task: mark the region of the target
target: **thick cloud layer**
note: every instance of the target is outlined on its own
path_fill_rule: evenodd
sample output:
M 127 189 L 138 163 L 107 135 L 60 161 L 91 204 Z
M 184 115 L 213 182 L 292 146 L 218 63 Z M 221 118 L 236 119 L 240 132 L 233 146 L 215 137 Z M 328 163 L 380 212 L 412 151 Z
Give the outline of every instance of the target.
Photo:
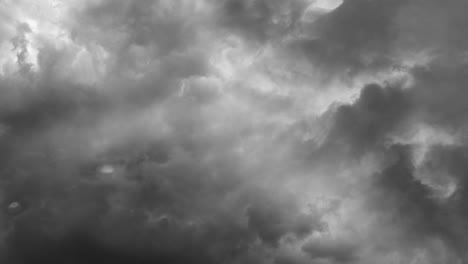
M 465 0 L 289 0 L 285 1 L 247 0 L 149 0 L 52 1 L 0 0 L 0 241 L 0 262 L 10 264 L 53 263 L 256 263 L 293 264 L 320 263 L 468 263 L 464 246 L 468 243 L 467 182 L 468 163 L 466 90 L 467 76 L 466 23 L 468 8 Z

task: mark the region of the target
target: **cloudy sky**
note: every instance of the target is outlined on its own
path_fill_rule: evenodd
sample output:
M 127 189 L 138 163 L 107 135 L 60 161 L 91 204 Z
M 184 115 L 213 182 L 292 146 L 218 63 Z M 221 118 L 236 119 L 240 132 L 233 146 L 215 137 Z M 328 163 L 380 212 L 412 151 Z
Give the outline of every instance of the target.
M 468 264 L 468 137 L 468 1 L 462 0 L 24 0 L 0 0 L 0 263 L 11 264 L 156 264 L 352 264 Z

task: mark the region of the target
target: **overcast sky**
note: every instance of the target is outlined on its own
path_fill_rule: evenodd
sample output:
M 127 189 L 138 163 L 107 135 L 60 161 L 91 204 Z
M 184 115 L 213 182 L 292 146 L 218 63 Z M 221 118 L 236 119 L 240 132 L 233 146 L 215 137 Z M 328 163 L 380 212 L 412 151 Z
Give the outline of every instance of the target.
M 468 262 L 468 89 L 468 0 L 39 0 L 0 0 L 0 214 L 0 263 L 11 264 L 188 264 L 460 264 Z

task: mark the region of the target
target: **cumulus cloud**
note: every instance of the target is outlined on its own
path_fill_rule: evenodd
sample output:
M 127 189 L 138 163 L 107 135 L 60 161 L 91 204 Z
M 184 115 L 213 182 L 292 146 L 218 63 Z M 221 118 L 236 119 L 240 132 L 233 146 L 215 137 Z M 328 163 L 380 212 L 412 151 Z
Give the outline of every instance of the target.
M 404 0 L 292 0 L 282 1 L 248 0 L 38 1 L 0 1 L 0 262 L 11 264 L 48 263 L 264 263 L 287 264 L 318 263 L 465 263 L 468 259 L 463 246 L 467 243 L 466 185 L 467 161 L 465 92 L 466 80 L 466 3 L 461 0 L 436 1 Z

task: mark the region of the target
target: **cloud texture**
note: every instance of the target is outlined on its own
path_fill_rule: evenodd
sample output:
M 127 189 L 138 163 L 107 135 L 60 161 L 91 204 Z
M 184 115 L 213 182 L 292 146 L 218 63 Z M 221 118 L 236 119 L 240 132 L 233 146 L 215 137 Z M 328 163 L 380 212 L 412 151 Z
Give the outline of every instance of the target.
M 466 27 L 468 6 L 465 0 L 141 0 L 60 1 L 0 0 L 0 223 L 0 262 L 8 264 L 59 263 L 83 264 L 104 263 L 171 263 L 238 264 L 373 263 L 467 263 L 468 224 L 468 180 L 467 108 L 468 38 Z

